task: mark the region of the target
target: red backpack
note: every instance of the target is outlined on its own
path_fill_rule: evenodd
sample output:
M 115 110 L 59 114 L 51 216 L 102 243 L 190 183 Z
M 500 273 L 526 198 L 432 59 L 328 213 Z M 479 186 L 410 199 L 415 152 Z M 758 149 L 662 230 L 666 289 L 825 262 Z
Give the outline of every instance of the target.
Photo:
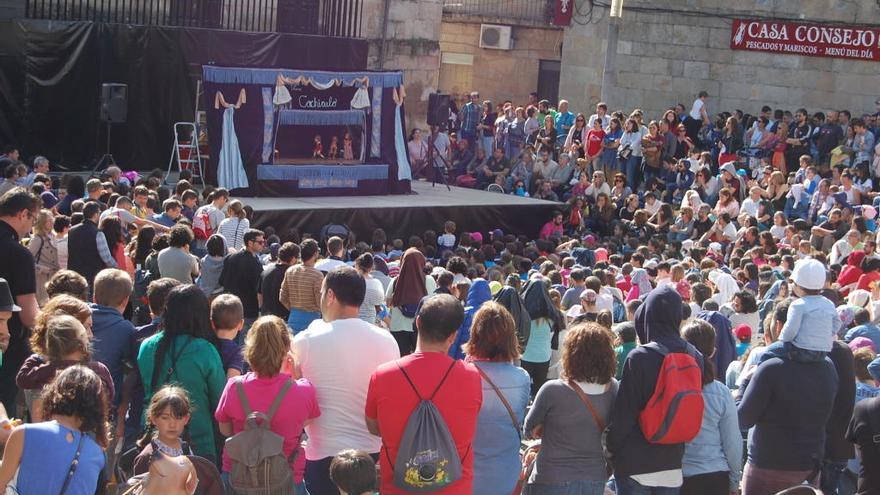
M 697 351 L 689 343 L 687 353 L 670 352 L 665 346 L 656 342 L 652 342 L 644 346 L 664 356 L 663 361 L 654 391 L 645 408 L 640 412 L 639 423 L 643 433 L 649 443 L 662 444 L 677 444 L 687 442 L 696 437 L 701 428 L 704 405 L 702 393 L 702 371 L 697 361 L 702 359 Z
M 203 207 L 198 209 L 194 217 L 192 226 L 195 238 L 199 240 L 208 240 L 213 234 L 213 230 L 211 225 L 209 208 Z

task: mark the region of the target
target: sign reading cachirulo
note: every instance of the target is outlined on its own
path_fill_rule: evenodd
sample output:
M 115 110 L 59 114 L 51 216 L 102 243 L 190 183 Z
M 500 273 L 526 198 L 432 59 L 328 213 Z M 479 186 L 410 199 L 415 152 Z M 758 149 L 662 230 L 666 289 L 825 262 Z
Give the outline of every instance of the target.
M 767 21 L 740 20 L 733 20 L 731 34 L 731 49 L 823 57 L 841 58 L 870 61 L 880 61 L 880 28 L 856 27 L 841 25 L 830 25 Z

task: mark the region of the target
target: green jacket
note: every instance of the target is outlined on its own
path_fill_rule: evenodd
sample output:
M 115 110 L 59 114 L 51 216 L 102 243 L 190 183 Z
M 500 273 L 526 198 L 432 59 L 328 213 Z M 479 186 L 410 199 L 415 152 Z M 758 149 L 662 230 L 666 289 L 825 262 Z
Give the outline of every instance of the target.
M 189 336 L 176 336 L 173 341 L 161 364 L 161 371 L 157 380 L 156 389 L 167 383 L 174 383 L 184 388 L 189 393 L 192 411 L 189 426 L 192 448 L 195 454 L 214 460 L 218 459 L 213 423 L 213 416 L 226 382 L 226 376 L 219 353 L 213 345 L 206 340 Z M 152 377 L 155 364 L 156 351 L 164 332 L 160 332 L 141 343 L 137 359 L 138 366 L 145 392 L 145 405 L 149 404 L 154 391 Z M 173 371 L 166 382 L 167 370 L 172 367 L 172 356 L 177 356 Z M 148 405 L 145 409 L 146 416 Z
M 636 348 L 636 342 L 631 342 L 629 343 L 625 343 L 615 348 L 616 359 L 617 363 L 616 377 L 618 380 L 621 378 L 624 364 L 628 355 L 632 350 Z

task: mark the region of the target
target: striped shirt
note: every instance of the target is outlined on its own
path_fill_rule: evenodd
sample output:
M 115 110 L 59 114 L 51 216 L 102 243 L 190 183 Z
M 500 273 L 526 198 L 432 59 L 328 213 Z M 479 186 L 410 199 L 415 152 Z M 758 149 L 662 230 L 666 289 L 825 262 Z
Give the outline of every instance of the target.
M 302 264 L 298 264 L 289 268 L 285 274 L 279 294 L 279 300 L 286 308 L 318 313 L 321 309 L 320 303 L 321 299 L 321 288 L 324 276 L 320 271 L 313 267 L 308 267 Z
M 461 128 L 462 132 L 476 133 L 476 127 L 479 122 L 482 110 L 482 107 L 478 104 L 470 102 L 463 106 L 462 111 L 462 123 Z
M 221 221 L 217 230 L 218 234 L 224 237 L 228 248 L 235 251 L 240 251 L 244 245 L 243 235 L 250 229 L 249 219 L 241 219 L 237 217 L 230 217 Z

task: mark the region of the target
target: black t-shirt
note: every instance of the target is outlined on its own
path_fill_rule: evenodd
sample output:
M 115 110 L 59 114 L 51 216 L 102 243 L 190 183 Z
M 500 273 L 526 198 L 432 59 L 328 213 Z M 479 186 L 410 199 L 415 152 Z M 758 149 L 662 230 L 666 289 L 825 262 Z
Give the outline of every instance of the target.
M 791 145 L 789 149 L 793 154 L 806 154 L 809 150 L 809 139 L 812 133 L 813 128 L 809 124 L 805 123 L 802 125 L 793 127 L 793 128 L 790 132 L 790 137 L 798 139 L 801 141 L 801 145 Z
M 4 278 L 8 283 L 13 297 L 36 293 L 36 286 L 34 260 L 28 249 L 21 245 L 17 234 L 11 226 L 4 221 L 0 221 L 0 277 Z M 15 377 L 22 364 L 30 354 L 28 329 L 24 328 L 19 317 L 19 313 L 15 312 L 8 323 L 10 337 L 9 346 L 3 356 L 3 363 L 0 369 L 0 400 L 11 414 L 15 411 L 14 404 L 16 395 L 18 390 L 15 384 Z
M 711 219 L 707 217 L 706 221 L 702 221 L 698 219 L 695 219 L 694 224 L 694 230 L 696 233 L 696 239 L 701 237 L 712 228 L 713 223 Z
M 816 145 L 820 155 L 824 156 L 830 153 L 830 151 L 839 145 L 843 138 L 843 133 L 841 127 L 836 124 L 824 124 L 819 130 L 816 139 Z
M 880 492 L 880 443 L 874 439 L 880 433 L 880 397 L 876 397 L 859 401 L 855 406 L 852 418 L 846 432 L 846 438 L 856 445 L 861 457 L 861 462 L 858 481 L 857 495 L 874 495 Z
M 219 284 L 229 293 L 238 296 L 242 303 L 244 318 L 255 318 L 259 316 L 260 309 L 258 303 L 257 295 L 263 270 L 262 264 L 256 257 L 245 249 L 225 258 Z
M 262 314 L 266 315 L 271 314 L 279 317 L 286 321 L 289 315 L 289 311 L 280 303 L 279 298 L 280 289 L 287 269 L 291 265 L 279 263 L 273 263 L 265 268 L 261 276 L 259 291 L 262 296 Z
M 839 221 L 836 223 L 834 223 L 829 220 L 820 225 L 820 228 L 827 230 L 834 231 L 833 236 L 835 240 L 839 240 L 843 238 L 849 230 L 849 225 L 843 221 Z

